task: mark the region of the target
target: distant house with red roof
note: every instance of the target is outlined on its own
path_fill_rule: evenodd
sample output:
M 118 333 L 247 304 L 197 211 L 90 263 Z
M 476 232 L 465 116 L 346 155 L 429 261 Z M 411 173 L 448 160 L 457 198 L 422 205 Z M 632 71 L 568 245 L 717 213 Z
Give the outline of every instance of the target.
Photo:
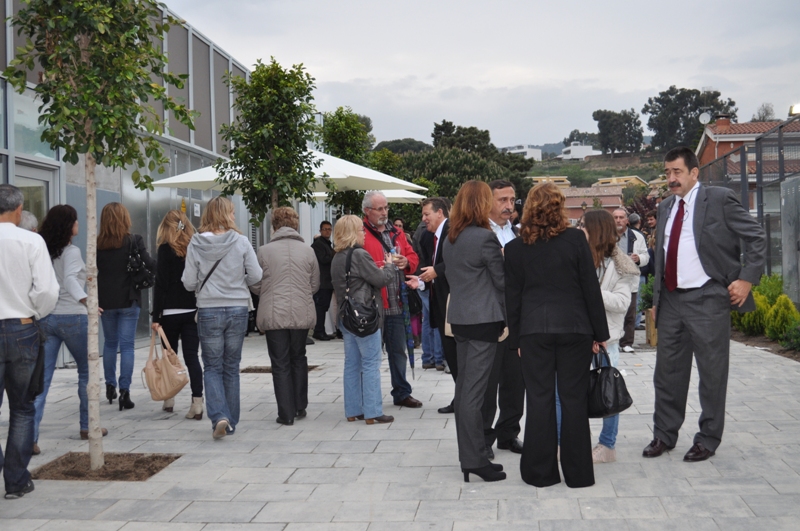
M 710 163 L 720 157 L 738 149 L 746 144 L 753 145 L 757 137 L 769 131 L 783 122 L 779 121 L 754 122 L 740 123 L 731 123 L 730 117 L 720 117 L 713 123 L 706 125 L 701 139 L 695 152 L 698 157 L 700 166 Z

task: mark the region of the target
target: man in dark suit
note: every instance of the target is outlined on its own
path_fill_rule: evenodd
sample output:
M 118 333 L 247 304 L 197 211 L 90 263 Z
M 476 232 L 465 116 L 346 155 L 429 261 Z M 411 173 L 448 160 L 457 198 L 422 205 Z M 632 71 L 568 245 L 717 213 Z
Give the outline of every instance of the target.
M 452 377 L 455 382 L 458 374 L 455 338 L 445 334 L 445 321 L 447 302 L 450 290 L 445 274 L 445 265 L 442 252 L 443 244 L 448 234 L 449 226 L 448 219 L 449 207 L 448 202 L 445 198 L 435 197 L 424 200 L 422 204 L 422 219 L 426 226 L 429 235 L 421 240 L 420 245 L 422 252 L 421 262 L 427 265 L 421 269 L 419 280 L 424 282 L 425 287 L 431 289 L 430 302 L 430 309 L 431 327 L 436 328 L 440 335 L 444 356 Z M 439 413 L 446 414 L 455 412 L 452 401 L 449 405 L 438 409 Z
M 334 252 L 330 238 L 332 233 L 332 224 L 328 221 L 322 221 L 320 225 L 320 235 L 315 238 L 311 246 L 314 252 L 318 262 L 320 270 L 320 285 L 319 289 L 313 296 L 317 318 L 312 337 L 318 340 L 327 341 L 336 336 L 329 336 L 325 330 L 325 318 L 331 302 L 333 291 L 333 287 L 331 277 L 331 264 L 334 254 Z
M 675 446 L 684 419 L 693 355 L 699 372 L 699 397 L 702 410 L 693 446 L 684 456 L 684 461 L 693 462 L 705 460 L 714 455 L 723 434 L 729 361 L 731 308 L 745 313 L 755 308 L 750 286 L 758 283 L 763 270 L 766 245 L 765 233 L 729 188 L 701 186 L 698 182 L 699 170 L 697 157 L 688 147 L 676 147 L 665 156 L 665 171 L 669 188 L 675 194 L 659 204 L 655 256 L 654 304 L 659 335 L 654 382 L 655 394 L 654 439 L 643 451 L 643 457 L 657 457 Z M 746 243 L 743 266 L 741 259 L 740 239 Z

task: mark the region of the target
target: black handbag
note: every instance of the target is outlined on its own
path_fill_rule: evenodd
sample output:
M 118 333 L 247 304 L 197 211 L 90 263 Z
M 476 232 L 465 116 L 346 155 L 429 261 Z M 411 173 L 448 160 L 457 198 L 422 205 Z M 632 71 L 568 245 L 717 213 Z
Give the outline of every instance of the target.
M 348 252 L 346 263 L 346 286 L 345 297 L 341 304 L 340 313 L 343 326 L 350 332 L 359 337 L 366 337 L 374 333 L 379 329 L 380 323 L 380 316 L 374 294 L 368 306 L 351 298 L 349 294 L 350 288 L 349 284 L 353 247 Z
M 135 243 L 135 238 L 131 235 L 130 240 L 127 268 L 128 273 L 131 278 L 133 289 L 138 291 L 152 287 L 155 282 L 155 272 L 147 267 L 142 258 Z
M 588 401 L 588 418 L 605 418 L 618 414 L 631 406 L 633 402 L 622 376 L 616 368 L 611 366 L 610 360 L 607 351 L 601 345 L 599 354 L 593 354 L 593 367 L 590 371 Z M 606 365 L 602 366 L 603 357 Z
M 422 301 L 420 296 L 417 290 L 408 288 L 407 293 L 409 307 L 409 311 L 410 315 L 418 315 L 422 313 L 423 309 Z

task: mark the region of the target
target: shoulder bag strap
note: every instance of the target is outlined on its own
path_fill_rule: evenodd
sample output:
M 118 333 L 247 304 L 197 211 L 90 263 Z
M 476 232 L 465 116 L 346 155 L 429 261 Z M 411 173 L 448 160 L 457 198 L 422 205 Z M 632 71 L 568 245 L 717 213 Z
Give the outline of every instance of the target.
M 196 293 L 200 294 L 199 293 L 203 288 L 221 261 L 222 259 L 221 257 L 220 259 L 216 261 L 203 281 L 200 287 L 197 291 Z
M 386 252 L 391 252 L 391 247 L 388 246 L 382 238 L 382 235 L 373 229 L 370 225 L 365 223 L 364 226 L 382 245 Z

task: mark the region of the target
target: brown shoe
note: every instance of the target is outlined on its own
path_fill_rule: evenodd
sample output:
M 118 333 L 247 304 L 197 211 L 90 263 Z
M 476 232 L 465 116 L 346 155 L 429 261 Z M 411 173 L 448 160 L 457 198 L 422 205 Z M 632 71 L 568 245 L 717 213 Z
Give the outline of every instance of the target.
M 381 416 L 369 419 L 365 419 L 366 424 L 371 425 L 375 423 L 383 424 L 386 423 L 390 423 L 394 421 L 394 416 L 382 415 Z
M 42 452 L 41 451 L 37 443 L 35 441 L 33 444 L 32 451 L 32 455 L 38 455 Z
M 80 430 L 80 438 L 83 440 L 88 440 L 89 438 L 89 431 L 87 430 Z M 103 437 L 107 436 L 108 432 L 108 430 L 104 428 L 101 429 L 102 435 Z
M 415 399 L 411 396 L 406 397 L 406 398 L 399 402 L 395 401 L 394 405 L 411 408 L 421 408 L 423 404 L 419 401 Z
M 364 420 L 364 415 L 362 414 L 354 417 L 347 417 L 347 421 L 349 422 L 353 422 L 357 420 Z
M 669 447 L 662 441 L 656 436 L 651 442 L 643 451 L 643 457 L 652 458 L 660 456 L 667 450 L 672 450 L 675 446 Z
M 710 450 L 704 447 L 703 443 L 695 443 L 691 448 L 685 455 L 683 460 L 687 462 L 697 462 L 706 460 L 710 457 L 715 455 L 715 451 Z

